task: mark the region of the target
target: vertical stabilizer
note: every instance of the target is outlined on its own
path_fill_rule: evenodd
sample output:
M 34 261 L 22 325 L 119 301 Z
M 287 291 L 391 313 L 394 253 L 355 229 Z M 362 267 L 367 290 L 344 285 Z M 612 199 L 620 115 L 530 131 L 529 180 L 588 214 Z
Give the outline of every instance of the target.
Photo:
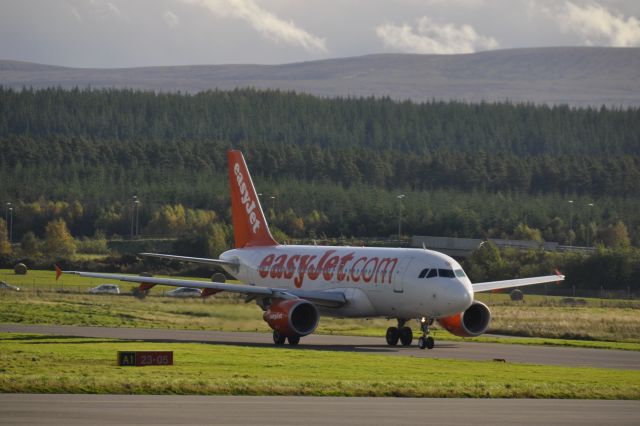
M 227 154 L 228 159 L 232 206 L 232 216 L 236 248 L 259 246 L 266 246 L 277 245 L 270 232 L 261 206 L 245 161 L 241 152 L 236 150 L 229 150 Z

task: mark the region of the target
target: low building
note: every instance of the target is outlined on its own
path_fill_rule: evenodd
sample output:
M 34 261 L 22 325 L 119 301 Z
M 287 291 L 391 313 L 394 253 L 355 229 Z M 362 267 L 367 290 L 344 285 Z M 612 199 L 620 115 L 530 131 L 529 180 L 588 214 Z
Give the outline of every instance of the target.
M 429 236 L 412 236 L 411 243 L 411 247 L 422 247 L 441 252 L 453 257 L 463 258 L 468 257 L 486 241 L 481 239 L 460 238 Z M 576 251 L 587 252 L 595 250 L 590 247 L 565 246 L 555 242 L 541 242 L 530 240 L 489 239 L 490 242 L 501 248 L 513 248 L 525 250 L 538 249 L 553 251 Z

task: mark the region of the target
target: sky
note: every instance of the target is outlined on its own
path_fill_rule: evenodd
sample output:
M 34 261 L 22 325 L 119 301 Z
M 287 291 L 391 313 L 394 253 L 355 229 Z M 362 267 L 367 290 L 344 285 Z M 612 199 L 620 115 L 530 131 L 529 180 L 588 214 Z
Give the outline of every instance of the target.
M 296 0 L 0 0 L 0 58 L 65 66 L 110 68 L 164 65 L 219 64 L 278 64 L 381 53 L 457 54 L 499 49 L 552 46 L 599 46 L 640 47 L 640 0 Z

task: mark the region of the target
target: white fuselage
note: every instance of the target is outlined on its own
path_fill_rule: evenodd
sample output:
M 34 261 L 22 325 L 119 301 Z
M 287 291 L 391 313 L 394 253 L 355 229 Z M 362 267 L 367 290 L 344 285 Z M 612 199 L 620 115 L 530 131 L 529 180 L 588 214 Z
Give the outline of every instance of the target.
M 220 259 L 240 262 L 239 271 L 228 271 L 244 282 L 260 286 L 306 291 L 341 291 L 346 295 L 348 303 L 341 308 L 321 309 L 323 314 L 338 317 L 371 317 L 378 316 L 408 319 L 421 317 L 436 318 L 449 316 L 466 310 L 473 301 L 473 291 L 469 280 L 458 263 L 449 256 L 431 250 L 417 249 L 277 245 L 273 246 L 236 249 L 222 253 Z

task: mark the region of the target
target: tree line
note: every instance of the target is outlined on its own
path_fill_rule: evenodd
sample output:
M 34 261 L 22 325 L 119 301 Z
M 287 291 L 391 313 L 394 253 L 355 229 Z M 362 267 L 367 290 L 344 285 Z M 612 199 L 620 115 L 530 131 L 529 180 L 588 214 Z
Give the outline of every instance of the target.
M 138 196 L 140 230 L 147 234 L 183 235 L 190 225 L 168 226 L 167 209 L 192 211 L 225 228 L 230 222 L 225 150 L 231 147 L 243 149 L 272 224 L 289 237 L 387 236 L 397 233 L 398 220 L 402 222 L 402 233 L 478 237 L 514 237 L 524 225 L 540 234 L 541 239 L 579 245 L 610 244 L 611 235 L 626 235 L 621 244 L 640 244 L 640 109 L 626 109 L 554 107 L 504 103 L 467 104 L 456 102 L 395 102 L 389 99 L 326 99 L 293 93 L 254 90 L 212 91 L 193 95 L 143 92 L 131 90 L 0 89 L 0 200 L 15 203 L 14 237 L 17 241 L 28 231 L 43 239 L 46 225 L 55 218 L 63 218 L 74 236 L 130 235 L 134 194 Z
M 617 245 L 607 249 L 601 245 L 592 253 L 546 251 L 541 249 L 521 250 L 511 248 L 499 249 L 490 242 L 486 242 L 468 258 L 462 260 L 462 265 L 473 282 L 507 279 L 517 276 L 547 275 L 558 269 L 566 275 L 566 281 L 560 283 L 552 289 L 555 294 L 560 290 L 567 294 L 569 289 L 592 290 L 620 290 L 636 295 L 640 287 L 640 249 Z M 193 274 L 200 276 L 211 272 L 206 268 L 190 266 L 179 262 L 169 262 L 152 259 L 140 259 L 129 253 L 121 255 L 109 248 L 107 238 L 101 233 L 91 238 L 73 238 L 63 219 L 54 219 L 46 225 L 43 239 L 37 238 L 33 232 L 26 232 L 15 250 L 8 244 L 4 219 L 0 218 L 0 267 L 12 267 L 18 259 L 32 267 L 49 269 L 54 262 L 68 269 L 134 273 L 149 272 L 171 274 Z M 190 215 L 194 226 L 202 228 L 199 233 L 187 232 L 172 242 L 173 252 L 185 255 L 214 257 L 231 246 L 231 229 L 223 224 L 213 222 L 191 211 Z M 154 216 L 154 220 L 161 220 L 167 227 L 184 226 L 181 222 L 181 208 L 168 206 Z M 107 256 L 90 260 L 74 257 L 75 253 L 90 254 L 99 254 Z M 546 286 L 536 286 L 528 291 L 536 293 L 546 293 Z M 525 225 L 520 225 L 518 231 L 524 236 L 533 231 Z M 275 228 L 276 239 L 283 241 L 288 237 Z M 349 245 L 358 241 L 350 240 Z M 138 242 L 146 245 L 146 240 Z M 341 242 L 327 241 L 334 244 Z M 535 238 L 535 230 L 531 236 Z M 322 220 L 321 216 L 314 219 Z

